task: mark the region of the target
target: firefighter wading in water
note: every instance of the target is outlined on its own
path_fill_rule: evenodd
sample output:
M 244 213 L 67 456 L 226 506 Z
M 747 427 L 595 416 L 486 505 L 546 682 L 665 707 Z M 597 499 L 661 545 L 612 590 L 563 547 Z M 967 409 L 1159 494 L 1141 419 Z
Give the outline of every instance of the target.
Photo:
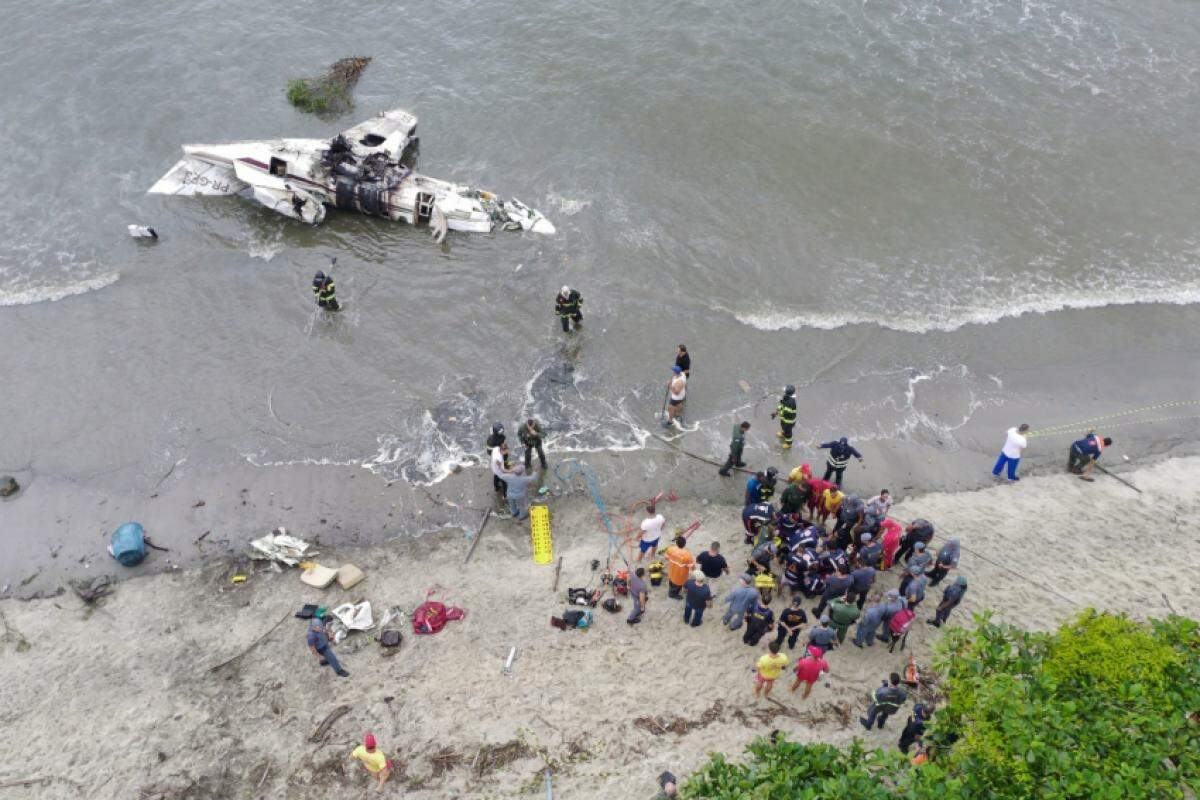
M 555 309 L 561 323 L 563 332 L 569 332 L 571 328 L 571 321 L 574 321 L 576 330 L 581 325 L 582 319 L 581 307 L 583 303 L 583 299 L 579 291 L 572 289 L 568 286 L 564 285 L 556 297 Z
M 776 411 L 771 414 L 773 420 L 777 415 L 780 421 L 781 429 L 776 435 L 782 439 L 782 448 L 786 450 L 792 446 L 793 430 L 797 417 L 797 413 L 795 397 L 796 387 L 792 385 L 787 385 L 777 407 Z
M 322 271 L 318 271 L 314 277 L 312 284 L 312 289 L 319 307 L 334 311 L 339 310 L 340 306 L 335 296 L 335 287 L 332 275 L 327 275 Z

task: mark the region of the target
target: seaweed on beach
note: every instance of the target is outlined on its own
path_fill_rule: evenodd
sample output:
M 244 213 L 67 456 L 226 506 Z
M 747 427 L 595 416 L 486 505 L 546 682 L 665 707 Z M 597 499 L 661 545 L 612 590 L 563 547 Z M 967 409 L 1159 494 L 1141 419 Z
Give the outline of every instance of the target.
M 373 57 L 348 57 L 336 61 L 320 76 L 290 79 L 287 88 L 287 96 L 290 103 L 302 111 L 323 115 L 334 115 L 346 112 L 354 107 L 352 92 L 365 68 L 371 63 Z

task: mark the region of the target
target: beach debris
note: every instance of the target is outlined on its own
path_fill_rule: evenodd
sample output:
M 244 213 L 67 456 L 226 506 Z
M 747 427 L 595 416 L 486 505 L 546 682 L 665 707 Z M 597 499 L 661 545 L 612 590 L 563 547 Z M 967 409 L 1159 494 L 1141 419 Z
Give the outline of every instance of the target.
M 309 741 L 314 743 L 321 741 L 334 723 L 351 710 L 351 706 L 347 705 L 339 705 L 332 710 L 314 729 L 309 736 Z
M 243 574 L 239 573 L 231 576 L 231 583 L 236 584 L 241 584 L 246 582 L 247 576 Z
M 201 534 L 194 542 L 198 544 L 211 534 L 211 530 L 207 530 Z
M 206 506 L 206 501 L 202 499 L 195 502 L 192 506 L 192 508 L 200 508 Z
M 275 560 L 290 566 L 298 565 L 307 552 L 310 546 L 307 542 L 291 536 L 286 533 L 286 529 L 281 527 L 273 530 L 271 534 L 251 542 L 252 548 L 265 556 L 267 560 Z
M 301 576 L 301 581 L 307 585 L 322 589 L 327 588 L 336 578 L 338 574 L 338 570 L 318 564 L 313 563 L 309 568 L 305 569 Z
M 352 91 L 366 67 L 373 61 L 372 57 L 347 57 L 334 62 L 322 75 L 306 78 L 296 78 L 289 80 L 287 87 L 287 98 L 292 105 L 304 112 L 323 114 L 334 114 L 347 111 L 353 107 Z
M 78 597 L 87 605 L 92 605 L 98 600 L 108 595 L 111 590 L 111 579 L 107 576 L 99 576 L 89 581 L 85 580 L 71 580 L 69 584 Z
M 336 579 L 339 586 L 343 589 L 349 589 L 356 585 L 365 579 L 365 575 L 361 569 L 352 564 L 343 564 L 336 572 Z
M 9 497 L 17 493 L 21 488 L 16 479 L 11 476 L 4 476 L 0 478 L 0 497 Z
M 381 648 L 382 655 L 386 657 L 392 656 L 399 652 L 399 648 L 402 642 L 402 635 L 401 631 L 394 629 L 383 630 L 377 638 Z
M 316 616 L 320 606 L 313 604 L 305 604 L 302 608 L 293 615 L 297 618 L 304 619 L 311 619 Z
M 425 601 L 419 605 L 415 611 L 412 623 L 414 632 L 419 635 L 427 635 L 439 632 L 448 621 L 460 620 L 464 618 L 466 613 L 463 609 L 456 607 L 447 607 L 444 603 L 431 599 L 436 590 L 430 589 L 427 593 Z
M 159 238 L 157 233 L 153 227 L 134 224 L 128 224 L 127 229 L 130 236 L 134 238 L 156 240 Z
M 364 631 L 374 627 L 374 621 L 369 600 L 356 604 L 346 603 L 333 608 L 331 613 L 350 630 L 357 630 Z
M 146 548 L 143 528 L 139 523 L 130 522 L 120 525 L 112 535 L 108 551 L 116 560 L 124 566 L 131 567 L 140 563 L 146 557 Z
M 285 612 L 281 618 L 243 650 L 230 658 L 208 669 L 210 673 L 216 672 L 247 654 L 263 641 L 282 624 L 291 617 L 291 612 Z
M 515 645 L 510 647 L 508 655 L 502 668 L 502 674 L 512 677 L 514 674 L 512 667 L 517 654 L 517 648 Z
M 432 766 L 431 777 L 436 778 L 449 771 L 460 764 L 463 758 L 462 754 L 449 747 L 444 747 L 428 757 Z
M 483 517 L 477 530 L 472 538 L 472 543 L 464 559 L 464 565 L 469 562 L 493 512 L 489 509 L 484 511 Z
M 144 535 L 143 538 L 144 544 L 149 548 L 164 552 L 170 552 L 169 548 L 164 547 L 158 545 L 151 540 L 149 536 Z
M 399 626 L 403 626 L 405 617 L 405 613 L 401 607 L 395 605 L 387 608 L 378 623 L 378 627 L 382 629 L 386 628 L 394 622 Z

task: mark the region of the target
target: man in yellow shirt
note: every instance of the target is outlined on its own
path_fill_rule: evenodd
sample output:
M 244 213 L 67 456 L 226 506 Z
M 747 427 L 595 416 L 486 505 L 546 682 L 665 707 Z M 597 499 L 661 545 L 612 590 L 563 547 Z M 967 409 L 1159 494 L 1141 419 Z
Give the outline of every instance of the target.
M 369 731 L 364 738 L 363 744 L 354 749 L 350 755 L 349 759 L 361 761 L 366 771 L 377 778 L 377 790 L 381 790 L 391 774 L 393 766 L 391 761 L 378 749 L 375 737 Z
M 845 496 L 843 492 L 835 485 L 825 490 L 822 496 L 820 512 L 820 522 L 823 526 L 830 515 L 836 516 Z
M 754 695 L 757 700 L 761 692 L 763 697 L 768 698 L 775 682 L 780 676 L 789 663 L 788 657 L 780 653 L 780 642 L 772 641 L 768 646 L 769 652 L 758 659 L 755 680 Z

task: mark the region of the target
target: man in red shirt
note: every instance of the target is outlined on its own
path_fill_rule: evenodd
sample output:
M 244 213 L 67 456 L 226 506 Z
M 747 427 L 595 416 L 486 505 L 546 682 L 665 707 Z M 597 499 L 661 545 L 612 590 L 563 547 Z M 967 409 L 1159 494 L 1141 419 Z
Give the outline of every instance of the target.
M 829 664 L 824 660 L 822 649 L 814 645 L 810 645 L 808 649 L 808 655 L 797 663 L 795 668 L 796 678 L 790 690 L 794 692 L 798 689 L 801 683 L 806 683 L 801 699 L 807 699 L 815 682 L 819 679 L 821 675 L 829 673 Z

